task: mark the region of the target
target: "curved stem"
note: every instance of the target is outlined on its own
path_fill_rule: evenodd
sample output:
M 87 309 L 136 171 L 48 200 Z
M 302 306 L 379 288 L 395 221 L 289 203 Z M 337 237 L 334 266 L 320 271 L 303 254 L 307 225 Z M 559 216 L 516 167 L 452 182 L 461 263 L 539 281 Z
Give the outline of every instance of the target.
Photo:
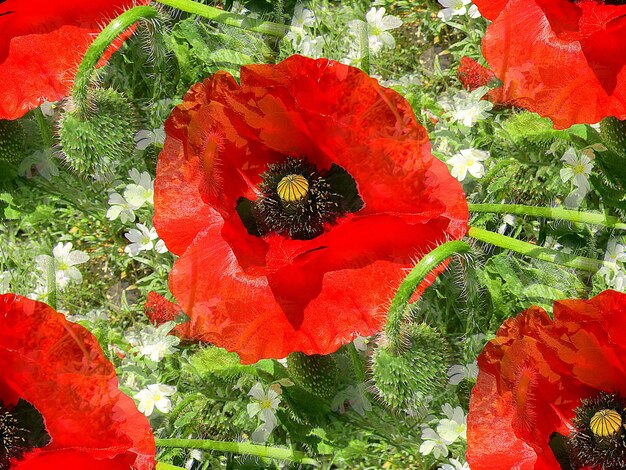
M 500 213 L 516 215 L 524 215 L 554 219 L 565 220 L 573 222 L 597 225 L 602 225 L 606 227 L 617 229 L 626 230 L 626 224 L 615 217 L 598 213 L 584 212 L 559 208 L 542 207 L 538 207 L 515 204 L 468 204 L 469 212 Z
M 466 242 L 457 240 L 447 242 L 439 246 L 422 258 L 406 277 L 402 283 L 393 299 L 389 311 L 385 331 L 390 344 L 397 346 L 401 345 L 402 339 L 400 334 L 402 322 L 406 308 L 413 294 L 419 285 L 430 272 L 451 256 L 458 253 L 464 253 L 470 251 L 470 245 Z
M 128 28 L 141 19 L 152 18 L 157 17 L 158 12 L 155 8 L 147 6 L 137 6 L 126 11 L 109 23 L 96 38 L 87 51 L 78 69 L 75 79 L 72 94 L 76 104 L 82 111 L 86 110 L 87 102 L 87 93 L 92 74 L 97 64 L 104 53 L 114 40 Z
M 483 229 L 474 227 L 470 227 L 468 234 L 469 237 L 534 258 L 572 268 L 588 271 L 594 273 L 600 269 L 603 265 L 602 261 L 560 252 L 502 235 Z
M 319 464 L 316 460 L 306 456 L 303 452 L 296 451 L 291 449 L 265 446 L 252 444 L 243 442 L 229 442 L 200 439 L 155 439 L 157 447 L 179 448 L 198 449 L 203 450 L 227 452 L 251 455 L 266 458 L 270 458 L 282 460 L 288 460 L 308 465 L 319 466 Z
M 156 2 L 190 13 L 227 25 L 277 37 L 282 37 L 289 32 L 291 27 L 284 25 L 267 21 L 259 20 L 232 13 L 213 7 L 189 0 L 155 0 Z

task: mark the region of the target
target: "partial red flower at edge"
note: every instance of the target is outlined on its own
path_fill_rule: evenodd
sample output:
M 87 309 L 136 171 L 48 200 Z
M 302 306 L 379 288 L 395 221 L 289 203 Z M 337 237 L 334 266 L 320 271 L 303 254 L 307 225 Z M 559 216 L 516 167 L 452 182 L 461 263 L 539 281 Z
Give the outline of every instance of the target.
M 625 468 L 625 461 L 602 461 L 606 453 L 600 438 L 593 434 L 590 417 L 608 407 L 621 415 L 620 422 L 626 415 L 626 295 L 615 291 L 605 291 L 590 300 L 567 300 L 554 302 L 554 321 L 540 307 L 533 307 L 504 323 L 493 340 L 488 343 L 478 358 L 479 375 L 471 397 L 468 419 L 468 441 L 467 460 L 473 470 L 535 470 L 560 469 L 564 454 L 552 450 L 564 447 L 563 443 L 575 428 L 579 447 L 571 447 L 568 457 L 573 469 L 595 469 L 600 467 L 581 460 L 580 443 L 584 442 L 597 447 L 584 449 L 586 454 L 598 457 L 608 470 Z M 619 456 L 626 460 L 626 450 L 618 433 Z M 607 407 L 606 401 L 613 400 L 617 405 Z
M 0 5 L 0 119 L 16 119 L 47 101 L 57 101 L 66 96 L 72 85 L 74 75 L 82 58 L 90 45 L 105 24 L 135 4 L 147 4 L 150 0 L 1 0 Z M 107 52 L 109 53 L 121 44 L 121 39 Z
M 119 390 L 114 367 L 105 357 L 95 337 L 82 326 L 68 322 L 64 316 L 45 304 L 12 294 L 0 295 L 0 363 L 2 367 L 0 378 L 0 413 L 12 412 L 21 400 L 28 402 L 42 417 L 50 441 L 41 447 L 25 448 L 19 459 L 12 459 L 9 466 L 13 470 L 39 470 L 43 468 L 89 469 L 96 470 L 154 470 L 155 442 L 147 418 L 137 410 L 134 401 Z M 17 427 L 25 427 L 17 414 Z M 0 434 L 6 437 L 5 430 L 0 425 Z M 2 457 L 0 453 L 0 467 L 4 469 Z
M 626 12 L 626 5 L 618 5 L 617 2 L 589 0 L 475 0 L 482 15 L 493 22 L 487 29 L 482 46 L 483 54 L 495 74 L 503 83 L 499 102 L 522 107 L 551 119 L 558 130 L 579 123 L 595 123 L 608 116 L 626 119 Z
M 241 85 L 223 71 L 193 86 L 165 123 L 167 137 L 156 168 L 154 225 L 171 252 L 180 256 L 170 274 L 170 290 L 190 321 L 186 327 L 188 338 L 209 342 L 238 353 L 243 363 L 251 363 L 263 358 L 282 358 L 295 351 L 311 354 L 330 354 L 359 335 L 371 335 L 381 329 L 391 297 L 414 262 L 441 242 L 463 237 L 467 229 L 468 211 L 461 185 L 451 176 L 445 164 L 432 156 L 426 131 L 417 122 L 409 104 L 395 91 L 387 89 L 358 69 L 329 60 L 293 56 L 276 65 L 254 65 L 241 67 Z M 313 207 L 312 224 L 284 223 L 302 215 L 301 208 Z

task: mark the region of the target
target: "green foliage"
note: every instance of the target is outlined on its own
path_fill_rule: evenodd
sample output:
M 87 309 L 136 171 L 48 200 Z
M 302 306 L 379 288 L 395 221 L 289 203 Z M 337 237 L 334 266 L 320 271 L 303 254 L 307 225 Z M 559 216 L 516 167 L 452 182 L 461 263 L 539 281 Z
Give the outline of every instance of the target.
M 122 93 L 112 89 L 94 88 L 89 93 L 90 108 L 89 112 L 84 113 L 74 108 L 73 103 L 70 101 L 61 117 L 59 125 L 59 135 L 65 162 L 75 171 L 81 175 L 91 177 L 97 180 L 106 180 L 110 178 L 116 165 L 121 161 L 125 161 L 131 158 L 134 150 L 134 139 L 136 116 L 133 107 Z
M 411 324 L 405 326 L 402 332 L 404 345 L 399 350 L 384 342 L 375 350 L 372 360 L 372 376 L 376 389 L 376 393 L 382 401 L 393 409 L 414 413 L 421 406 L 428 395 L 434 395 L 441 391 L 448 365 L 448 346 L 446 340 L 433 328 L 425 324 Z

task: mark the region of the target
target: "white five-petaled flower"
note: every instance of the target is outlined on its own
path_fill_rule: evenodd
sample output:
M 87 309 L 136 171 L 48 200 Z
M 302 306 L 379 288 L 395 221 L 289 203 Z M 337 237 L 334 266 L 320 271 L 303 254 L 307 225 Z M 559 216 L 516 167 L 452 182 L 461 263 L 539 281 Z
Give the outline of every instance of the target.
M 452 17 L 457 16 L 467 15 L 472 18 L 476 18 L 480 17 L 480 13 L 475 5 L 471 5 L 471 0 L 437 0 L 444 8 L 438 12 L 437 16 L 444 22 L 449 21 Z
M 395 48 L 395 39 L 388 31 L 402 26 L 402 20 L 395 16 L 389 15 L 385 15 L 385 7 L 377 8 L 373 7 L 366 13 L 365 22 L 358 20 L 352 21 L 348 24 L 354 36 L 360 37 L 363 26 L 367 28 L 369 51 L 372 55 L 378 54 L 384 47 Z
M 489 157 L 489 152 L 477 149 L 463 149 L 448 160 L 447 163 L 452 166 L 451 171 L 452 176 L 462 182 L 466 177 L 468 172 L 476 178 L 480 178 L 484 176 L 485 170 L 484 166 L 482 162 Z
M 36 261 L 41 271 L 45 273 L 53 266 L 55 273 L 55 280 L 57 289 L 62 290 L 71 282 L 81 283 L 82 279 L 82 274 L 76 266 L 88 261 L 89 257 L 85 252 L 78 250 L 72 250 L 73 246 L 71 242 L 64 244 L 60 241 L 53 249 L 53 256 L 43 255 L 36 257 Z
M 277 424 L 277 419 L 275 413 L 281 401 L 280 392 L 280 386 L 270 386 L 266 392 L 260 382 L 257 382 L 250 390 L 248 394 L 251 398 L 252 402 L 247 405 L 247 411 L 249 416 L 252 417 L 259 415 L 260 419 L 263 421 L 270 432 Z
M 55 163 L 51 148 L 48 149 L 38 150 L 32 153 L 22 161 L 18 169 L 18 173 L 22 176 L 29 179 L 33 177 L 33 170 L 34 170 L 45 179 L 49 181 L 54 177 L 59 175 L 59 170 Z
M 149 417 L 153 412 L 155 407 L 161 412 L 165 414 L 170 412 L 172 405 L 169 397 L 175 393 L 176 393 L 176 387 L 163 384 L 151 384 L 134 395 L 134 397 L 139 402 L 137 407 L 139 411 Z
M 156 144 L 162 146 L 165 140 L 166 135 L 163 126 L 150 130 L 140 130 L 135 133 L 134 139 L 135 143 L 135 147 L 139 150 L 144 150 L 152 144 Z
M 134 183 L 128 184 L 124 192 L 124 197 L 128 204 L 137 209 L 147 203 L 151 205 L 153 204 L 154 194 L 154 182 L 148 172 L 142 172 L 141 175 L 137 169 L 130 169 L 129 174 Z
M 116 220 L 118 217 L 122 223 L 133 222 L 136 218 L 134 211 L 137 207 L 129 203 L 123 196 L 116 192 L 109 193 L 108 203 L 110 206 L 105 216 L 110 220 Z
M 563 182 L 567 182 L 571 180 L 576 187 L 586 194 L 590 189 L 588 177 L 591 173 L 594 165 L 592 159 L 586 154 L 582 152 L 579 156 L 574 148 L 570 147 L 564 154 L 560 161 L 565 162 L 565 168 L 560 169 L 560 176 Z
M 149 357 L 152 361 L 157 362 L 161 361 L 165 356 L 171 354 L 176 351 L 176 347 L 179 343 L 180 339 L 168 333 L 176 326 L 175 322 L 170 321 L 156 327 L 152 325 L 143 326 L 138 330 L 131 330 L 126 337 L 130 344 L 143 356 Z
M 435 431 L 429 427 L 426 427 L 422 432 L 421 436 L 422 442 L 418 451 L 423 455 L 429 455 L 431 452 L 435 458 L 438 459 L 443 456 L 448 456 L 448 450 L 447 445 L 451 444 L 444 439 Z
M 455 407 L 454 410 L 450 404 L 447 403 L 442 406 L 443 411 L 446 416 L 446 418 L 440 420 L 437 429 L 437 434 L 444 440 L 450 443 L 454 442 L 460 438 L 466 441 L 467 423 L 467 417 L 461 407 Z
M 442 466 L 438 468 L 440 469 L 438 470 L 470 470 L 469 464 L 466 462 L 462 462 L 456 459 L 450 457 L 449 461 L 450 462 L 446 464 L 442 464 Z
M 131 256 L 135 256 L 142 251 L 149 251 L 153 249 L 158 253 L 165 253 L 167 250 L 163 241 L 158 239 L 158 236 L 154 227 L 149 228 L 143 224 L 137 223 L 137 229 L 131 229 L 124 235 L 131 243 L 125 247 L 125 252 Z
M 333 399 L 331 406 L 333 410 L 343 414 L 346 412 L 347 406 L 351 407 L 355 412 L 364 417 L 366 411 L 372 411 L 372 406 L 367 396 L 366 386 L 363 382 L 356 385 L 350 385 L 338 393 Z

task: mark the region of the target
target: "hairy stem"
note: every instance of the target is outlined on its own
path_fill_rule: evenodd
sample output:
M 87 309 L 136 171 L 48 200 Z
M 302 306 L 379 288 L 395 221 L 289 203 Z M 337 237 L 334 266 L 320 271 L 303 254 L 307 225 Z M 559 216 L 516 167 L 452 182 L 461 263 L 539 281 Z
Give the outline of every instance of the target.
M 155 439 L 157 447 L 182 448 L 216 451 L 253 455 L 259 457 L 291 461 L 316 466 L 320 466 L 316 460 L 306 456 L 303 452 L 297 451 L 291 449 L 257 445 L 244 442 L 229 442 L 201 439 Z
M 400 346 L 402 341 L 401 334 L 401 327 L 405 312 L 409 302 L 414 292 L 427 275 L 448 258 L 453 255 L 459 253 L 465 253 L 471 250 L 468 243 L 458 240 L 447 242 L 439 246 L 422 258 L 406 277 L 400 286 L 393 299 L 388 314 L 385 330 L 388 339 L 391 345 Z
M 156 2 L 190 13 L 195 14 L 219 23 L 276 37 L 282 37 L 288 33 L 290 29 L 289 26 L 267 21 L 259 20 L 232 13 L 213 7 L 189 0 L 155 0 Z
M 603 265 L 602 261 L 560 252 L 525 242 L 480 228 L 470 227 L 468 234 L 469 237 L 534 258 L 568 267 L 596 273 Z
M 616 217 L 598 213 L 584 212 L 564 209 L 560 208 L 538 207 L 515 204 L 468 204 L 468 207 L 471 212 L 496 213 L 500 213 L 516 215 L 524 215 L 569 221 L 573 222 L 597 225 L 602 225 L 606 227 L 617 229 L 626 230 L 626 223 L 622 222 Z
M 126 11 L 109 23 L 96 38 L 87 51 L 78 69 L 75 79 L 72 94 L 75 104 L 82 111 L 88 110 L 87 95 L 92 74 L 101 57 L 114 40 L 124 32 L 128 28 L 141 19 L 154 18 L 158 16 L 158 12 L 155 8 L 147 6 L 137 6 Z

